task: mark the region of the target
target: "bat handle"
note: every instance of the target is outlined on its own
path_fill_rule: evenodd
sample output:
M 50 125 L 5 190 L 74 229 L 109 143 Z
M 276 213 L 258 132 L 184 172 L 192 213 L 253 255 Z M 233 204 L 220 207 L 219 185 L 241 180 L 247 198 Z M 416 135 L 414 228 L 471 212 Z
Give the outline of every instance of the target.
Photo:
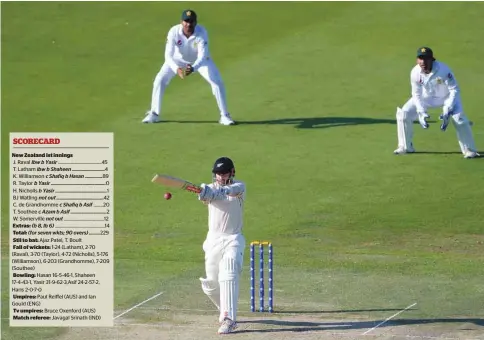
M 199 194 L 201 192 L 201 188 L 193 186 L 188 186 L 186 189 L 189 191 Z

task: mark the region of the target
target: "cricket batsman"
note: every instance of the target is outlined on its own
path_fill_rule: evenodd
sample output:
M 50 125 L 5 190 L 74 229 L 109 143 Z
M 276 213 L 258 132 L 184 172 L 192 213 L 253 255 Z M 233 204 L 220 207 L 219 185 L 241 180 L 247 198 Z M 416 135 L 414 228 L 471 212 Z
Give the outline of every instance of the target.
M 425 130 L 430 126 L 426 120 L 430 117 L 426 111 L 430 108 L 442 108 L 440 119 L 442 123 L 440 129 L 445 132 L 450 121 L 455 127 L 460 148 L 464 158 L 474 158 L 479 156 L 476 149 L 470 123 L 463 110 L 458 82 L 450 68 L 445 64 L 435 59 L 432 50 L 428 47 L 422 47 L 417 50 L 417 65 L 413 67 L 410 74 L 411 86 L 411 97 L 402 108 L 397 107 L 396 118 L 397 124 L 398 147 L 393 153 L 402 154 L 415 152 L 412 141 L 413 135 L 413 122 L 417 120 Z
M 218 106 L 220 113 L 219 123 L 223 125 L 235 125 L 227 109 L 226 94 L 225 87 L 218 69 L 211 58 L 208 45 L 208 34 L 206 30 L 203 26 L 197 24 L 197 14 L 192 10 L 184 10 L 181 16 L 181 23 L 172 27 L 169 31 L 167 37 L 165 51 L 165 61 L 155 78 L 152 92 L 151 107 L 142 121 L 144 123 L 156 123 L 160 121 L 162 99 L 166 89 L 173 77 L 177 75 L 182 79 L 186 78 L 193 73 L 199 73 L 210 85 Z
M 218 334 L 227 334 L 233 332 L 237 326 L 236 321 L 239 292 L 239 282 L 242 269 L 245 244 L 245 239 L 242 233 L 243 221 L 243 210 L 246 192 L 244 183 L 234 179 L 235 173 L 234 164 L 230 158 L 222 157 L 215 161 L 212 169 L 213 183 L 201 185 L 202 190 L 198 196 L 199 200 L 208 205 L 208 232 L 203 245 L 205 256 L 205 266 L 206 278 L 200 278 L 203 291 L 210 299 L 220 312 L 219 318 L 220 326 L 218 330 Z

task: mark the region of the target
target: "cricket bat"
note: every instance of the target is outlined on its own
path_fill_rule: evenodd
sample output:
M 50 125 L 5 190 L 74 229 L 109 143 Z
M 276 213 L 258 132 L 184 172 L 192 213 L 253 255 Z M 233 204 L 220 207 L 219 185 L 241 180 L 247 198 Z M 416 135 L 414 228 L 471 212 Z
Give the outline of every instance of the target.
M 152 182 L 160 184 L 169 187 L 171 187 L 188 191 L 199 194 L 201 192 L 201 188 L 198 186 L 188 181 L 182 179 L 167 175 L 163 174 L 157 174 L 153 177 Z

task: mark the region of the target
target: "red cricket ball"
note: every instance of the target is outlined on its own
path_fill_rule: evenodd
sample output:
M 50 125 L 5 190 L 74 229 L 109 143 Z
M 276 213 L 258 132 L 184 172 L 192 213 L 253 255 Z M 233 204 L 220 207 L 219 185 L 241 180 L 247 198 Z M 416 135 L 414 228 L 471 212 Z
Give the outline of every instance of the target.
M 168 192 L 164 194 L 164 198 L 167 200 L 171 199 L 172 195 L 172 194 Z

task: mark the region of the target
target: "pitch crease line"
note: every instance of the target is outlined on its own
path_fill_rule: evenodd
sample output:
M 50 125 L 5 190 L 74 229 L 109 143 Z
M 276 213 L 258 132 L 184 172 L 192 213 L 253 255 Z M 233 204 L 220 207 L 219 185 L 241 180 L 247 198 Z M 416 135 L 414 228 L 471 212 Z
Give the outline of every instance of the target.
M 154 299 L 159 296 L 163 294 L 163 292 L 159 292 L 161 293 L 156 294 L 153 296 L 143 301 L 132 307 L 128 309 L 122 313 L 118 315 L 113 318 L 114 320 L 124 315 L 138 307 L 144 304 L 149 301 Z
M 361 334 L 364 335 L 365 335 L 372 331 L 393 318 L 398 315 L 412 307 L 418 304 L 416 303 L 413 304 L 408 306 L 404 309 L 400 311 L 389 317 L 383 321 L 379 323 L 379 324 L 363 333 Z

